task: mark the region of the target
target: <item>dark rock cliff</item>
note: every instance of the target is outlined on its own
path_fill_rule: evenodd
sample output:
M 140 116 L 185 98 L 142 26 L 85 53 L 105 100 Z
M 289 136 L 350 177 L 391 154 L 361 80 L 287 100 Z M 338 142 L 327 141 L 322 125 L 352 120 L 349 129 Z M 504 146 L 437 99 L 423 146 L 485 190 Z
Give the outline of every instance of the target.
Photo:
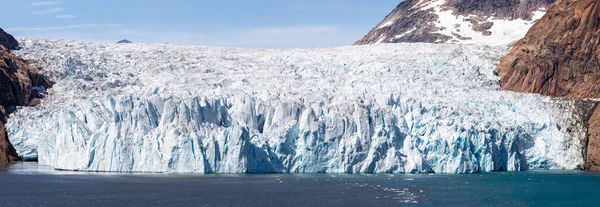
M 587 122 L 588 126 L 588 136 L 585 144 L 586 148 L 584 156 L 586 161 L 584 168 L 591 171 L 600 171 L 600 109 L 597 104 L 591 113 Z
M 0 44 L 9 49 L 17 49 L 19 44 L 18 43 L 16 39 L 11 35 L 7 33 L 2 29 L 0 27 Z
M 0 164 L 16 161 L 20 160 L 14 148 L 9 141 L 4 124 L 5 124 L 8 118 L 8 109 L 18 106 L 34 106 L 40 103 L 40 99 L 44 96 L 45 89 L 52 87 L 53 83 L 49 80 L 37 72 L 36 68 L 32 67 L 29 63 L 13 54 L 6 46 L 12 46 L 19 45 L 9 41 L 7 42 L 0 42 L 0 130 Z M 0 29 L 6 35 L 0 34 L 0 41 L 5 37 L 13 38 L 5 33 Z

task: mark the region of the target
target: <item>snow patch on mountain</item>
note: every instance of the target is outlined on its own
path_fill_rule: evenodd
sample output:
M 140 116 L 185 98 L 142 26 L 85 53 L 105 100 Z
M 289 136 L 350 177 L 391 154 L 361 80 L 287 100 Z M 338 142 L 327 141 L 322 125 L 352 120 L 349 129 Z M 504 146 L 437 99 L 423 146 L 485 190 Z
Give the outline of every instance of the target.
M 386 22 L 383 24 L 379 26 L 379 28 L 383 28 L 391 25 L 395 23 L 393 21 L 389 21 L 387 22 Z
M 457 15 L 453 10 L 443 7 L 447 0 L 438 0 L 434 1 L 426 0 L 422 0 L 414 7 L 418 9 L 425 10 L 432 9 L 434 14 L 438 16 L 438 20 L 434 22 L 437 30 L 436 33 L 451 37 L 450 41 L 440 39 L 436 42 L 449 42 L 471 44 L 500 45 L 507 45 L 525 36 L 530 27 L 545 14 L 545 8 L 541 8 L 533 12 L 533 16 L 531 20 L 516 19 L 512 20 L 502 19 L 491 15 L 487 16 L 467 15 Z M 487 22 L 491 23 L 491 26 L 484 30 L 490 32 L 478 31 L 475 30 L 476 24 L 486 23 Z
M 528 30 L 535 22 L 545 14 L 545 9 L 541 8 L 533 13 L 533 19 L 528 21 L 528 20 L 519 19 L 511 20 L 500 19 L 491 16 L 485 17 L 478 17 L 474 15 L 466 16 L 456 15 L 450 10 L 441 11 L 439 7 L 435 7 L 435 14 L 440 18 L 436 23 L 437 33 L 451 37 L 451 40 L 445 40 L 446 42 L 450 42 L 470 44 L 503 45 L 507 45 L 524 37 Z M 483 31 L 477 31 L 472 28 L 475 28 L 474 21 L 481 23 L 491 23 L 491 27 Z M 444 40 L 440 40 L 437 42 L 441 42 Z
M 555 169 L 574 169 L 583 163 L 581 140 L 586 134 L 573 101 L 502 91 L 494 72 L 496 63 L 508 48 L 472 45 L 430 44 L 404 44 L 312 49 L 251 49 L 166 45 L 130 44 L 103 44 L 61 40 L 21 39 L 23 49 L 17 52 L 24 58 L 37 60 L 57 83 L 42 104 L 34 108 L 20 108 L 12 116 L 7 126 L 10 139 L 21 156 L 39 159 L 40 164 L 70 170 L 130 172 L 256 173 L 279 172 L 306 173 L 320 172 L 343 173 L 468 173 L 498 170 Z

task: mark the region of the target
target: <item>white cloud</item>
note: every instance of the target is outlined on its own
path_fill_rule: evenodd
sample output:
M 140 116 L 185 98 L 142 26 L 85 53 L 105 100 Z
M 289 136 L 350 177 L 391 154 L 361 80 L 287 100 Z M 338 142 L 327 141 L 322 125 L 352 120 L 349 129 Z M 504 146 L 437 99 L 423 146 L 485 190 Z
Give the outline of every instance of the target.
M 9 28 L 6 30 L 19 31 L 40 31 L 57 30 L 70 29 L 77 28 L 81 28 L 102 27 L 120 27 L 125 25 L 119 24 L 78 24 L 76 25 L 71 25 L 52 27 L 23 27 Z
M 47 10 L 34 12 L 31 14 L 45 14 L 59 12 L 64 10 L 64 8 L 52 8 Z
M 58 2 L 48 1 L 45 1 L 41 2 L 34 2 L 33 1 L 32 6 L 47 6 L 60 5 L 65 3 L 63 2 Z
M 77 17 L 74 15 L 57 15 L 59 16 L 55 16 L 55 18 L 60 19 L 72 19 Z

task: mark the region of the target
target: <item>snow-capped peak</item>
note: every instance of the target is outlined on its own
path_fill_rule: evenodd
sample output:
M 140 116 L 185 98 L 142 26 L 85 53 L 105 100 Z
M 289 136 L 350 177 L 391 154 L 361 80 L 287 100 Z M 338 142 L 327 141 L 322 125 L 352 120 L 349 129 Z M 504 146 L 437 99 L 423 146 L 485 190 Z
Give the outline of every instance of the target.
M 412 42 L 449 43 L 467 43 L 493 45 L 507 45 L 523 37 L 534 23 L 545 14 L 546 8 L 555 0 L 529 0 L 513 2 L 512 0 L 490 1 L 446 0 L 408 0 L 401 3 L 378 25 L 363 38 L 354 44 L 360 45 L 366 44 Z

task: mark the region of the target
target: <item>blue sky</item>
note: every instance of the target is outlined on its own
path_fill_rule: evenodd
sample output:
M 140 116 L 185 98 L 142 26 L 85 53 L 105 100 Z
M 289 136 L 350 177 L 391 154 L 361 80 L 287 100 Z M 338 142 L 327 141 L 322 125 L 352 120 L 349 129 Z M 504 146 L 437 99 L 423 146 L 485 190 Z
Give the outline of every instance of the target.
M 137 43 L 157 43 L 188 44 L 214 46 L 279 48 L 296 47 L 325 47 L 350 45 L 364 35 L 385 17 L 402 0 L 209 0 L 94 0 L 38 1 L 18 0 L 0 0 L 4 12 L 0 22 L 0 26 L 8 32 L 16 36 L 70 39 L 101 42 L 115 42 L 125 38 Z

